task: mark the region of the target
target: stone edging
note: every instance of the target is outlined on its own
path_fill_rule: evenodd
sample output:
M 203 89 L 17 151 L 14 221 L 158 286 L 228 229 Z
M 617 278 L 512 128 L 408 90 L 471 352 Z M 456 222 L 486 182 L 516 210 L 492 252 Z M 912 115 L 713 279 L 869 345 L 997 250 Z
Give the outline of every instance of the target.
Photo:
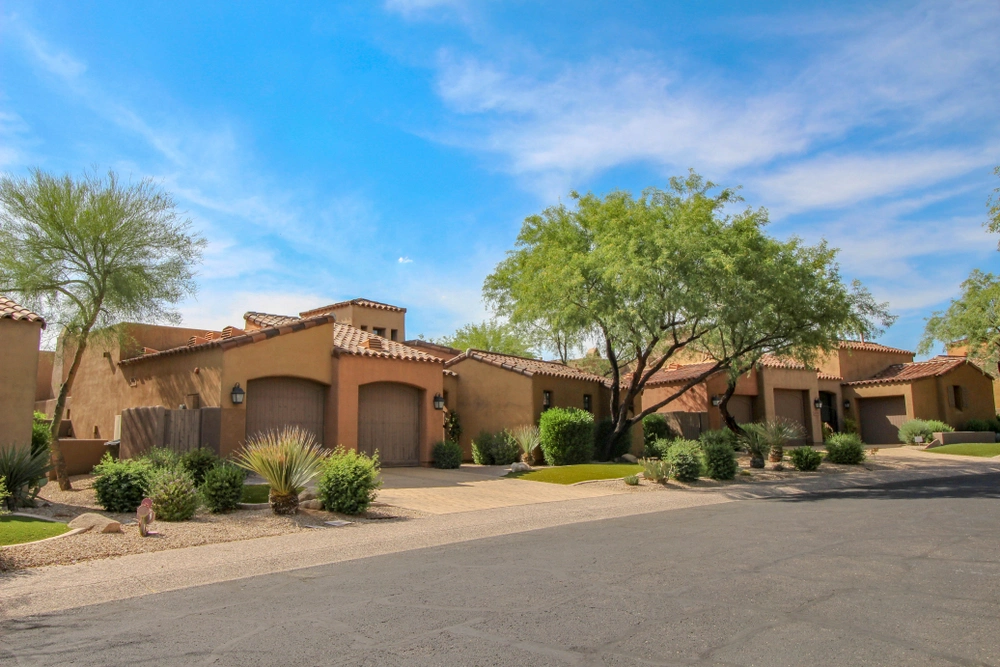
M 9 545 L 0 546 L 0 549 L 10 548 L 36 544 L 40 543 L 64 538 L 86 532 L 89 528 L 72 529 L 62 534 L 48 538 L 27 542 Z M 7 516 L 17 516 L 30 518 L 55 523 L 63 523 L 63 522 L 47 517 L 40 516 L 27 513 L 13 512 Z

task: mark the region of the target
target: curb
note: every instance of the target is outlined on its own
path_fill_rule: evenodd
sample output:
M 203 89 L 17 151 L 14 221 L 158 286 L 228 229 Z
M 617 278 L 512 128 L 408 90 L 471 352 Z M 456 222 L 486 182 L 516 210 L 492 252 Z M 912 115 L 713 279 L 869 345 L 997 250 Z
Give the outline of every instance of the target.
M 0 549 L 5 549 L 37 544 L 68 537 L 86 532 L 89 528 L 72 529 L 62 534 L 48 538 L 15 544 L 0 546 Z M 26 513 L 14 512 L 6 515 L 9 516 L 16 516 L 25 517 L 55 523 L 64 523 L 48 517 L 44 517 Z

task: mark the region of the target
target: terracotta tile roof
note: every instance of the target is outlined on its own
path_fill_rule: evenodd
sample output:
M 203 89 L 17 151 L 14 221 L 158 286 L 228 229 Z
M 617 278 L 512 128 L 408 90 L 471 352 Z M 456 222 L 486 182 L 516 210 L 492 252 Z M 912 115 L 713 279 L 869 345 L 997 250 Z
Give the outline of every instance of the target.
M 646 384 L 647 387 L 651 386 L 683 383 L 691 380 L 709 371 L 715 364 L 715 362 L 710 361 L 701 363 L 687 364 L 672 364 L 654 374 Z M 622 378 L 623 382 L 627 381 L 627 376 Z
M 462 354 L 462 350 L 420 339 L 406 340 L 403 344 L 412 347 L 425 349 L 444 360 L 447 360 Z
M 329 323 L 334 323 L 335 319 L 332 315 L 323 315 L 306 319 L 296 319 L 291 323 L 277 327 L 269 327 L 256 330 L 226 338 L 221 337 L 162 351 L 121 360 L 119 366 L 130 365 L 148 360 L 216 348 L 225 350 L 269 339 L 274 337 L 307 329 Z
M 444 368 L 443 373 L 445 376 L 454 377 L 459 377 L 458 373 L 455 372 L 451 370 L 445 369 Z
M 892 365 L 868 379 L 843 383 L 847 386 L 856 386 L 903 383 L 928 378 L 941 376 L 954 370 L 965 363 L 971 363 L 965 357 L 941 355 L 925 361 L 897 364 Z
M 795 370 L 808 370 L 808 366 L 788 357 L 780 357 L 770 354 L 766 354 L 759 360 L 759 365 L 766 368 L 771 368 Z
M 606 384 L 608 379 L 559 363 L 472 349 L 465 352 L 445 362 L 446 367 L 452 366 L 466 359 L 473 359 L 527 376 L 542 375 L 561 378 L 587 380 Z
M 358 298 L 340 302 L 299 313 L 301 317 L 307 317 L 323 313 L 350 305 L 355 305 L 380 310 L 405 313 L 406 309 L 404 308 L 371 300 L 362 298 Z
M 362 356 L 442 363 L 443 359 L 408 346 L 344 324 L 336 323 L 334 327 L 334 338 L 333 342 L 335 354 L 352 354 Z M 330 317 L 332 322 L 333 315 L 323 316 Z
M 244 320 L 257 325 L 263 328 L 268 327 L 281 326 L 295 322 L 300 320 L 301 318 L 293 316 L 288 316 L 264 313 L 250 311 L 244 314 Z
M 839 348 L 844 349 L 863 351 L 880 352 L 909 355 L 913 356 L 914 352 L 890 347 L 870 342 L 866 342 L 845 340 L 839 342 Z
M 820 380 L 839 381 L 843 381 L 843 377 L 820 372 L 817 372 L 817 378 Z
M 40 322 L 43 329 L 45 326 L 45 321 L 41 316 L 27 309 L 6 297 L 0 295 L 0 319 L 9 319 L 17 321 Z

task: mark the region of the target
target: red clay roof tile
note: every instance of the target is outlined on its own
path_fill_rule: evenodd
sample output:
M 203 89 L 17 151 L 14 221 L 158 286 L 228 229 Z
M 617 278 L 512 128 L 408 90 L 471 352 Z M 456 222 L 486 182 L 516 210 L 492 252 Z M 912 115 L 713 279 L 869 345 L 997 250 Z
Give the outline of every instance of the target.
M 464 353 L 445 362 L 445 366 L 449 367 L 466 359 L 473 359 L 527 376 L 544 375 L 555 377 L 593 381 L 603 384 L 607 383 L 607 378 L 595 375 L 558 362 L 546 361 L 473 349 L 469 349 Z
M 406 309 L 404 308 L 371 300 L 363 298 L 356 298 L 301 312 L 300 317 L 307 317 L 319 314 L 324 313 L 350 305 L 355 305 L 380 310 L 405 313 Z
M 17 321 L 38 322 L 42 323 L 42 328 L 46 328 L 44 318 L 4 296 L 0 296 L 0 319 L 9 319 Z
M 433 362 L 442 363 L 442 359 L 417 349 L 408 346 L 344 324 L 336 323 L 334 327 L 334 354 L 343 353 L 369 357 L 376 357 L 415 361 Z
M 941 376 L 950 372 L 966 363 L 980 369 L 964 357 L 941 355 L 925 361 L 897 364 L 892 365 L 868 379 L 842 383 L 846 386 L 859 386 L 885 384 L 905 383 L 917 380 Z
M 839 347 L 842 349 L 877 352 L 882 352 L 898 354 L 914 355 L 913 352 L 897 348 L 890 347 L 875 343 L 849 340 L 845 340 L 839 342 Z
M 659 385 L 683 383 L 693 379 L 712 369 L 716 362 L 709 361 L 700 363 L 688 364 L 671 364 L 667 367 L 656 372 L 646 383 L 647 387 Z M 627 378 L 623 377 L 623 383 Z
M 244 314 L 244 319 L 263 328 L 269 327 L 280 326 L 298 321 L 303 318 L 292 316 L 288 316 L 264 313 L 250 311 Z

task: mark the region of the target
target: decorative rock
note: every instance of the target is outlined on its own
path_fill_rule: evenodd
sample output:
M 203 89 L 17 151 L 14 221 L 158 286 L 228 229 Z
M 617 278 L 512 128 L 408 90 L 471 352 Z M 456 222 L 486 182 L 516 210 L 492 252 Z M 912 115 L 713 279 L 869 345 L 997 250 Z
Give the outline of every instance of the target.
M 633 464 L 638 463 L 638 458 L 628 452 L 620 457 L 622 461 Z
M 310 500 L 300 501 L 299 508 L 303 509 L 318 510 L 322 510 L 322 502 L 317 499 L 308 499 Z
M 305 501 L 309 501 L 317 498 L 315 492 L 308 490 L 303 490 L 298 496 L 300 503 Z
M 521 462 L 516 462 L 511 465 L 511 472 L 528 472 L 532 470 L 532 467 L 525 463 Z
M 84 528 L 85 530 L 102 533 L 121 533 L 121 524 L 117 521 L 96 513 L 85 513 L 71 520 L 68 525 L 70 529 Z

